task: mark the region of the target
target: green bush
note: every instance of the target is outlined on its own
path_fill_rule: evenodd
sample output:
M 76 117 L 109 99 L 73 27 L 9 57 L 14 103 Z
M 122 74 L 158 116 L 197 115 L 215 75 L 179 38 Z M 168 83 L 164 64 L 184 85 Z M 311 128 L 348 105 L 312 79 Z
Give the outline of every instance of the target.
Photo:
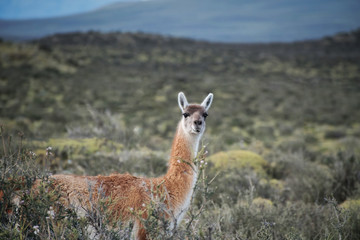
M 257 154 L 249 151 L 241 150 L 235 150 L 231 151 L 214 153 L 209 159 L 209 160 L 217 171 L 221 170 L 224 171 L 234 169 L 248 168 L 251 169 L 258 174 L 262 176 L 266 175 L 267 162 L 263 158 Z
M 360 158 L 350 152 L 338 152 L 335 157 L 334 156 L 330 166 L 332 170 L 334 178 L 334 182 L 332 187 L 334 196 L 337 200 L 341 202 L 345 200 L 350 197 L 352 197 L 356 194 L 359 194 L 360 184 L 360 178 L 359 180 L 360 172 Z
M 278 153 L 273 153 L 267 157 L 270 163 L 269 175 L 276 179 L 280 179 L 284 181 L 284 187 L 286 191 L 283 192 L 283 197 L 288 200 L 301 200 L 307 202 L 323 202 L 324 197 L 332 194 L 333 190 L 332 187 L 335 181 L 334 177 L 330 168 L 326 165 L 313 162 L 301 153 L 290 153 L 276 152 Z

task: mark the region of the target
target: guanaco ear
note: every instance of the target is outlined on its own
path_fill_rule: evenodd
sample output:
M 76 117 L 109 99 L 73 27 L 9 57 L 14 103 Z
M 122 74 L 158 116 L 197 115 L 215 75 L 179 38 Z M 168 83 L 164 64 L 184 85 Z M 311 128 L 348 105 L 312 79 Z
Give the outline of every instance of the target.
M 213 95 L 214 94 L 210 93 L 208 95 L 201 104 L 201 107 L 202 105 L 205 109 L 205 111 L 209 111 L 208 110 L 210 107 L 212 103 L 213 99 Z
M 180 108 L 182 112 L 183 113 L 184 113 L 187 106 L 189 105 L 184 93 L 183 92 L 179 92 L 178 97 L 178 103 Z

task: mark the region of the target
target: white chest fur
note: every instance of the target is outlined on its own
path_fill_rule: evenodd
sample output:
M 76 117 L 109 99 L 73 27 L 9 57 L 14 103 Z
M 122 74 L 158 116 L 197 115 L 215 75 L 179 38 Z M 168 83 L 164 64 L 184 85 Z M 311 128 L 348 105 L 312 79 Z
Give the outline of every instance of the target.
M 197 180 L 197 167 L 194 167 L 194 171 L 195 170 L 193 173 L 191 185 L 189 191 L 187 192 L 182 204 L 175 210 L 175 213 L 176 225 L 179 225 L 184 216 L 188 209 L 190 205 L 192 197 Z

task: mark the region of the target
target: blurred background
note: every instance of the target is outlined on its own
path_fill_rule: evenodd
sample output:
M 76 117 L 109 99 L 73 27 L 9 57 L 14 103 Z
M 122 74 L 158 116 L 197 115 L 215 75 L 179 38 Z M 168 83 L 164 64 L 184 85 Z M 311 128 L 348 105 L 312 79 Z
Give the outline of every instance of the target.
M 214 101 L 209 113 L 203 144 L 207 146 L 209 166 L 207 170 L 210 177 L 220 173 L 213 184 L 212 206 L 199 223 L 219 230 L 219 238 L 257 239 L 259 231 L 271 231 L 273 239 L 328 239 L 341 233 L 343 238 L 360 239 L 360 28 L 360 1 L 354 0 L 279 0 L 255 1 L 236 0 L 157 0 L 139 1 L 57 0 L 1 0 L 0 5 L 0 122 L 8 135 L 15 136 L 20 131 L 24 133 L 26 147 L 36 154 L 38 164 L 54 173 L 89 175 L 129 172 L 138 176 L 158 176 L 166 172 L 169 152 L 177 123 L 181 116 L 177 101 L 177 92 L 184 91 L 190 102 L 201 102 L 209 92 L 214 93 Z M 328 206 L 330 198 L 345 211 L 338 213 Z M 46 156 L 47 146 L 52 146 L 53 156 L 50 161 Z M 214 226 L 207 220 L 220 215 Z M 335 212 L 344 218 L 335 218 Z

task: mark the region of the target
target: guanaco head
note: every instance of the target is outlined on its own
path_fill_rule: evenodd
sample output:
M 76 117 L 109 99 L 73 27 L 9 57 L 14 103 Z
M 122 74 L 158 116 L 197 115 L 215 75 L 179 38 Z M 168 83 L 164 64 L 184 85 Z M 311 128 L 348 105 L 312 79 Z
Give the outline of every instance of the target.
M 211 93 L 206 97 L 200 105 L 198 104 L 189 104 L 183 92 L 178 93 L 178 103 L 183 115 L 182 120 L 182 124 L 184 131 L 190 134 L 195 135 L 201 135 L 205 130 L 205 126 L 206 126 L 205 122 L 206 118 L 208 115 L 208 110 L 210 107 L 213 100 L 213 94 Z

